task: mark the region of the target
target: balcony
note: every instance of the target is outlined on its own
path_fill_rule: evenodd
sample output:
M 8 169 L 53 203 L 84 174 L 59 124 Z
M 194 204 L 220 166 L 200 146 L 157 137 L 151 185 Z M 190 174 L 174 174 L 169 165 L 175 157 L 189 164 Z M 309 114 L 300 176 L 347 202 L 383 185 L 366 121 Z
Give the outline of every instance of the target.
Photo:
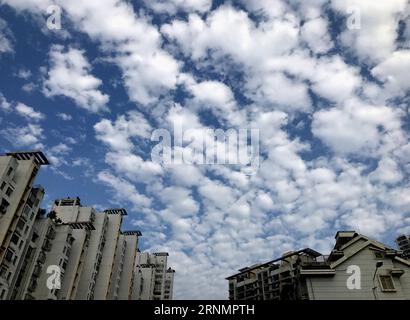
M 56 233 L 55 229 L 51 227 L 50 227 L 46 235 L 47 238 L 52 240 L 55 239 Z
M 2 199 L 0 202 L 0 214 L 2 215 L 6 213 L 7 211 L 8 205 L 9 207 L 9 203 L 6 199 Z
M 4 257 L 7 262 L 12 263 L 14 256 L 14 252 L 12 250 L 8 249 L 6 252 L 5 257 Z
M 39 256 L 38 257 L 38 261 L 40 264 L 44 264 L 46 260 L 46 254 L 44 252 L 40 252 Z
M 40 265 L 36 265 L 33 271 L 33 276 L 35 277 L 39 277 L 41 273 L 42 267 Z
M 32 292 L 36 290 L 37 286 L 37 280 L 33 279 L 32 279 L 27 289 L 28 291 L 32 293 Z
M 48 239 L 44 241 L 42 248 L 43 250 L 49 252 L 51 250 L 52 246 L 51 242 Z

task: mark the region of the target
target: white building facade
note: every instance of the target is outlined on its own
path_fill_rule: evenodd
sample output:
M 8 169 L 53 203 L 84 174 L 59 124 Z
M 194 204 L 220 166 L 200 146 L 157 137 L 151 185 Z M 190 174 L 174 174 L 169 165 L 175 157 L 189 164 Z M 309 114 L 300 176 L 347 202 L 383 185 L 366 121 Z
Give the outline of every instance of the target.
M 124 208 L 110 209 L 99 212 L 90 206 L 83 206 L 79 198 L 66 198 L 55 200 L 51 210 L 48 214 L 40 206 L 45 193 L 41 186 L 34 186 L 34 181 L 40 166 L 50 164 L 42 152 L 19 152 L 0 155 L 0 300 L 12 299 L 93 300 L 117 300 L 140 299 L 137 288 L 141 288 L 141 278 L 137 276 L 141 271 L 141 263 L 148 259 L 153 266 L 152 275 L 144 284 L 152 282 L 147 288 L 149 295 L 142 291 L 144 299 L 172 299 L 173 273 L 167 272 L 167 253 L 156 253 L 151 256 L 139 256 L 139 239 L 142 234 L 139 230 L 122 231 L 123 218 L 128 214 Z

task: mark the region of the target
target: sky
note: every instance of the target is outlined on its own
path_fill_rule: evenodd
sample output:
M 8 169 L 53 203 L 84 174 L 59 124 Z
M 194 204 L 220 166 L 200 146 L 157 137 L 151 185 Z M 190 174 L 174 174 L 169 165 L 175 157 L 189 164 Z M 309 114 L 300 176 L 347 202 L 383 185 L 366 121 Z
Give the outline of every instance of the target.
M 327 255 L 338 230 L 354 230 L 394 246 L 394 238 L 401 233 L 410 233 L 410 116 L 410 3 L 405 0 L 376 1 L 372 0 L 286 0 L 223 1 L 201 0 L 151 0 L 131 1 L 109 0 L 66 1 L 62 0 L 0 0 L 0 149 L 3 153 L 18 150 L 42 150 L 52 164 L 41 169 L 37 182 L 45 187 L 44 207 L 49 208 L 55 198 L 80 196 L 83 204 L 97 208 L 124 207 L 128 212 L 123 228 L 142 231 L 141 250 L 169 252 L 169 265 L 176 269 L 174 293 L 175 299 L 226 299 L 228 295 L 227 277 L 243 267 L 275 258 L 287 251 L 309 247 Z M 225 130 L 258 129 L 259 167 L 250 175 L 242 165 L 222 164 L 172 164 L 153 161 L 151 152 L 156 143 L 151 138 L 155 129 L 172 130 L 176 120 L 186 130 L 220 129 Z M 194 146 L 184 139 L 185 150 L 192 150 Z M 56 14 L 61 10 L 61 29 Z

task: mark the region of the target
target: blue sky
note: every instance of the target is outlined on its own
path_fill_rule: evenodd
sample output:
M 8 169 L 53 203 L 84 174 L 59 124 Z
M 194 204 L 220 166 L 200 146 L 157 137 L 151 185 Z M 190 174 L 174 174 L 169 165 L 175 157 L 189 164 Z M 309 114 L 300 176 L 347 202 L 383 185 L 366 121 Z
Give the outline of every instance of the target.
M 353 229 L 393 245 L 395 235 L 410 232 L 410 154 L 409 131 L 410 49 L 410 5 L 406 0 L 376 1 L 369 0 L 299 1 L 288 0 L 222 1 L 200 0 L 124 1 L 0 0 L 0 149 L 4 151 L 42 149 L 53 164 L 42 170 L 37 181 L 47 188 L 44 206 L 48 207 L 56 197 L 79 196 L 83 203 L 100 209 L 121 206 L 129 211 L 124 228 L 142 230 L 142 250 L 164 250 L 170 252 L 170 263 L 176 270 L 175 298 L 183 299 L 227 298 L 227 284 L 224 278 L 243 266 L 272 259 L 288 250 L 309 247 L 327 254 L 337 230 Z M 258 129 L 260 136 L 260 167 L 255 175 L 247 175 L 239 165 L 161 165 L 151 160 L 151 133 L 156 129 L 170 129 L 177 118 L 185 129 Z M 47 28 L 47 7 L 57 5 L 62 10 L 60 31 Z

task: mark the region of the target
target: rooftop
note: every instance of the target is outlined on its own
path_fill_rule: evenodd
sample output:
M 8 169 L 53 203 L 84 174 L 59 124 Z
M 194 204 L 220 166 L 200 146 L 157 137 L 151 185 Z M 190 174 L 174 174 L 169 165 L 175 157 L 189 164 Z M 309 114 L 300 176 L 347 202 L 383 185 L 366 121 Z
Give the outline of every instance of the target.
M 50 164 L 43 152 L 39 151 L 17 151 L 19 152 L 14 152 L 6 153 L 7 156 L 12 156 L 18 160 L 29 160 L 33 158 L 34 157 L 35 162 L 40 165 L 48 165 Z

